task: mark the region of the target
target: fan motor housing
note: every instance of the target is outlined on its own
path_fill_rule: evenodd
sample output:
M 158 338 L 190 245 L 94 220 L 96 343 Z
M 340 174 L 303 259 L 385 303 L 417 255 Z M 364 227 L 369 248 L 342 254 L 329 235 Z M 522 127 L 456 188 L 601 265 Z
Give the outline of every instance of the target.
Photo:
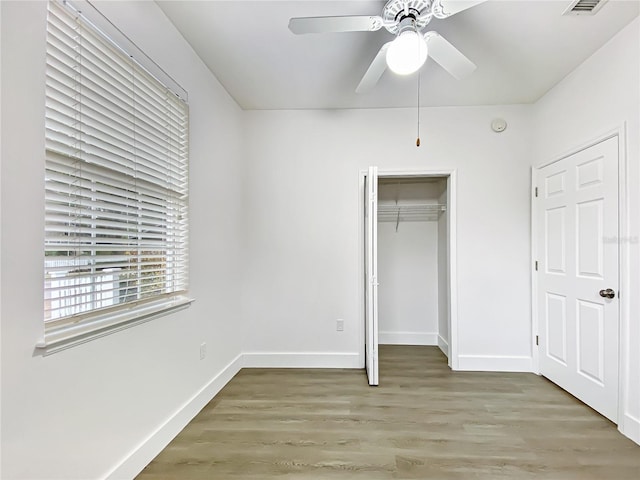
M 382 15 L 384 27 L 391 33 L 395 35 L 399 33 L 401 24 L 403 19 L 410 18 L 414 21 L 415 27 L 418 31 L 425 27 L 431 20 L 433 16 L 432 8 L 433 4 L 436 0 L 389 0 L 384 7 Z

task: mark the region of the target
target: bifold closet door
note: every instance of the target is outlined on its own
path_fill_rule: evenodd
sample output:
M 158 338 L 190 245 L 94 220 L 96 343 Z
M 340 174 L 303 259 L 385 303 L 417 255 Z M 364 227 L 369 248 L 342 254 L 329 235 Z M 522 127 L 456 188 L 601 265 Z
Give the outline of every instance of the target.
M 377 167 L 369 167 L 365 182 L 365 276 L 365 362 L 369 385 L 378 385 L 378 292 L 377 269 L 377 204 L 378 178 Z

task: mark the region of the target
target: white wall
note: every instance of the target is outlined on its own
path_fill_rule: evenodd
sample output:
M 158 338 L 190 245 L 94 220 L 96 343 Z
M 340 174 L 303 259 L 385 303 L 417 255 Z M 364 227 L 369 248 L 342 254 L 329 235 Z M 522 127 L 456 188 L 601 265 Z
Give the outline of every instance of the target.
M 34 348 L 42 333 L 44 168 L 44 76 L 46 3 L 42 2 L 1 2 L 2 120 L 1 170 L 2 342 L 2 479 L 83 479 L 104 477 L 133 453 L 133 458 L 115 473 L 120 478 L 132 477 L 181 427 L 238 368 L 237 362 L 226 368 L 241 352 L 242 322 L 239 307 L 241 259 L 239 252 L 242 154 L 240 140 L 242 113 L 153 2 L 93 2 L 189 92 L 191 109 L 191 292 L 197 301 L 188 309 L 44 358 Z M 199 343 L 207 342 L 207 359 L 199 360 Z
M 438 224 L 434 221 L 400 222 L 396 233 L 396 222 L 378 222 L 379 344 L 436 345 L 438 332 L 438 247 L 437 242 Z
M 624 312 L 621 325 L 622 353 L 621 372 L 626 392 L 622 400 L 623 407 L 619 425 L 625 434 L 640 443 L 640 335 L 640 266 L 640 160 L 640 20 L 636 19 L 548 93 L 534 106 L 535 152 L 534 164 L 547 163 L 577 148 L 607 132 L 624 125 L 626 140 L 621 143 L 621 150 L 627 164 L 627 181 L 629 212 L 628 232 L 621 240 L 621 246 L 627 254 L 627 266 L 630 276 L 622 281 L 626 284 L 620 295 L 628 300 L 629 310 Z
M 531 366 L 530 293 L 529 169 L 531 164 L 530 106 L 498 106 L 484 107 L 423 109 L 422 119 L 422 147 L 415 147 L 415 110 L 401 109 L 314 111 L 246 111 L 247 169 L 245 197 L 246 271 L 243 292 L 243 315 L 247 322 L 245 349 L 270 364 L 305 364 L 347 366 L 363 366 L 361 241 L 359 172 L 372 164 L 384 169 L 458 169 L 458 236 L 459 338 L 460 368 L 475 369 L 529 370 Z M 491 119 L 502 116 L 510 123 L 506 131 L 498 135 L 490 130 Z M 345 332 L 336 332 L 335 319 L 345 319 Z
M 449 318 L 450 314 L 449 305 L 449 273 L 448 254 L 449 250 L 448 219 L 449 213 L 446 211 L 439 215 L 437 226 L 438 288 L 438 345 L 445 355 L 449 356 Z M 447 200 L 448 190 L 445 189 L 437 202 L 441 204 L 446 204 Z

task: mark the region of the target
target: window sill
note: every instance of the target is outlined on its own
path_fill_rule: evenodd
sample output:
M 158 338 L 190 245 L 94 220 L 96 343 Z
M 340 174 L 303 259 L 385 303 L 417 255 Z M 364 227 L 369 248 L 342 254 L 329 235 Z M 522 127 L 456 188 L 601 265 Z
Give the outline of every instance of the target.
M 96 339 L 149 321 L 180 310 L 188 308 L 194 299 L 183 296 L 176 296 L 171 298 L 123 309 L 119 311 L 96 316 L 80 323 L 74 323 L 56 327 L 45 327 L 44 339 L 36 344 L 36 353 L 46 356 Z

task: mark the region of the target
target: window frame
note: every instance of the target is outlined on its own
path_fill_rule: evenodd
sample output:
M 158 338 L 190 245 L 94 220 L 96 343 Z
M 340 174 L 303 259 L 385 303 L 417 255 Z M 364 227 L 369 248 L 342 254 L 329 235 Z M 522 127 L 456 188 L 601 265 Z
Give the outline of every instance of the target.
M 189 207 L 188 196 L 189 185 L 188 174 L 189 113 L 187 92 L 107 19 L 90 3 L 85 0 L 51 0 L 47 9 L 57 8 L 65 10 L 101 41 L 106 42 L 122 58 L 131 63 L 132 68 L 150 77 L 174 96 L 174 101 L 184 102 L 186 140 L 186 151 L 184 161 L 184 186 L 187 196 L 179 206 L 185 210 L 185 218 L 180 217 L 177 223 L 167 223 L 167 213 L 162 218 L 162 226 L 169 229 L 176 225 L 185 226 L 184 236 L 180 238 L 185 250 L 180 252 L 184 259 L 180 265 L 184 267 L 184 289 L 156 294 L 146 299 L 139 298 L 142 287 L 142 274 L 138 274 L 137 298 L 132 301 L 127 300 L 107 307 L 93 308 L 59 318 L 43 319 L 43 335 L 36 345 L 46 355 L 86 342 L 188 307 L 194 299 L 189 296 L 188 284 L 189 278 L 188 268 L 189 258 L 188 234 L 189 228 L 188 211 Z M 161 272 L 154 279 L 162 283 L 153 291 L 165 288 L 170 269 L 165 263 L 162 267 L 151 267 L 153 272 Z M 161 240 L 157 252 L 163 252 L 167 261 L 172 244 L 166 233 L 160 233 Z M 91 295 L 95 295 L 95 288 L 102 280 L 96 282 L 97 273 L 90 274 Z M 138 238 L 138 253 L 135 265 L 140 265 L 144 246 Z M 47 20 L 47 51 L 49 45 L 50 11 Z M 46 149 L 45 157 L 49 166 L 49 157 L 57 155 Z M 107 179 L 117 183 L 120 178 L 111 171 L 111 177 Z M 123 298 L 120 289 L 129 287 L 114 287 L 113 291 L 119 291 L 117 300 Z M 132 194 L 139 197 L 144 195 L 133 189 Z M 91 207 L 81 212 L 93 212 Z M 46 289 L 42 297 L 46 304 Z M 138 157 L 134 154 L 134 165 Z M 79 283 L 72 287 L 78 289 Z

